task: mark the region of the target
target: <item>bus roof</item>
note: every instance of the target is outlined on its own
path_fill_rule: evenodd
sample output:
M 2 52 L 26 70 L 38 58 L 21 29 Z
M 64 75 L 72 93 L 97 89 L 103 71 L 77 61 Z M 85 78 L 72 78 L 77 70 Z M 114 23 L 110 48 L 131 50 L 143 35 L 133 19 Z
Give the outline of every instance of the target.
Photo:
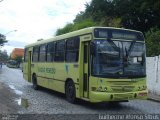
M 121 28 L 109 27 L 89 27 L 87 28 L 82 29 L 75 31 L 71 32 L 57 36 L 54 37 L 49 39 L 44 39 L 46 40 L 41 39 L 37 40 L 37 42 L 27 45 L 24 47 L 26 48 L 34 46 L 39 45 L 46 43 L 47 43 L 58 40 L 63 40 L 67 38 L 73 37 L 86 34 L 92 33 L 95 28 L 100 28 L 115 29 L 119 29 L 131 31 L 136 32 L 141 32 L 139 31 L 128 29 Z

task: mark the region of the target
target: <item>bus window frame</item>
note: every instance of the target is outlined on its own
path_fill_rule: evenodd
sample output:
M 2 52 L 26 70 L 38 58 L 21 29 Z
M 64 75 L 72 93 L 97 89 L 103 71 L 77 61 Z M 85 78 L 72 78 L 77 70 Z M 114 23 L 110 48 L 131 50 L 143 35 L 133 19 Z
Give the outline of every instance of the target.
M 25 48 L 24 53 L 24 62 L 28 62 L 28 48 Z M 26 58 L 27 58 L 27 59 L 26 60 Z
M 46 44 L 42 44 L 39 46 L 39 55 L 38 56 L 39 56 L 39 62 L 46 62 Z M 45 51 L 41 51 L 41 48 L 44 47 L 45 48 Z M 43 56 L 45 57 L 43 58 Z M 45 54 L 43 55 L 43 54 Z M 42 58 L 41 57 L 42 57 Z M 42 59 L 42 60 L 41 60 Z
M 54 60 L 56 62 L 65 62 L 65 51 L 66 41 L 64 40 L 58 40 L 60 41 L 56 41 L 55 47 L 55 51 Z M 63 51 L 61 46 L 58 46 L 59 47 L 57 51 L 57 45 L 58 43 L 62 43 L 60 42 L 64 42 L 63 49 Z M 62 53 L 63 57 L 63 59 L 59 59 L 57 56 L 58 53 Z M 60 58 L 62 57 L 61 55 Z
M 40 49 L 39 51 L 40 47 L 38 44 L 38 46 L 34 46 L 33 48 L 32 61 L 33 62 L 39 62 L 39 53 Z M 38 50 L 37 55 L 37 59 L 35 60 L 34 61 L 35 57 L 34 59 L 35 55 L 34 57 L 35 53 L 35 48 L 39 49 Z
M 65 62 L 68 63 L 73 63 L 78 62 L 79 58 L 79 53 L 80 41 L 80 37 L 78 36 L 74 37 L 73 37 L 66 40 L 66 44 L 65 55 Z M 67 57 L 68 52 L 69 53 L 74 53 L 75 54 L 74 59 L 73 59 L 68 60 Z M 69 42 L 72 41 L 73 41 L 73 46 L 72 47 L 68 45 L 68 41 Z
M 53 62 L 54 60 L 55 52 L 55 48 L 56 42 L 49 42 L 48 44 L 47 42 L 46 49 L 46 62 Z M 48 53 L 49 49 L 49 45 L 50 46 L 52 47 L 53 45 L 53 51 L 49 52 Z M 51 58 L 50 59 L 49 61 L 48 58 L 48 54 L 49 54 Z M 51 55 L 52 53 L 52 57 Z

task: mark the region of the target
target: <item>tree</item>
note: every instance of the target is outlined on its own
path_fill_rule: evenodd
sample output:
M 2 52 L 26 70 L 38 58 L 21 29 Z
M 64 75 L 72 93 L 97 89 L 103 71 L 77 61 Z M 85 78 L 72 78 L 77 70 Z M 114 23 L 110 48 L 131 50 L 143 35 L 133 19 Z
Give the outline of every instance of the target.
M 102 1 L 96 0 L 92 0 L 90 4 L 86 4 L 86 8 L 85 13 L 87 17 L 90 16 L 92 17 L 94 21 L 101 21 L 102 18 L 108 16 L 106 17 L 111 17 L 115 16 L 114 5 L 112 4 L 112 0 L 100 0 Z
M 14 59 L 18 64 L 22 63 L 22 56 L 18 56 Z
M 160 0 L 93 0 L 89 3 L 85 3 L 86 8 L 85 11 L 78 13 L 72 24 L 68 24 L 63 28 L 57 30 L 57 35 L 62 34 L 76 30 L 80 28 L 82 28 L 95 25 L 97 26 L 116 27 L 120 27 L 137 30 L 142 32 L 145 33 L 156 26 L 160 29 Z M 87 21 L 89 24 L 90 25 L 87 25 Z M 88 21 L 89 19 L 91 21 L 89 22 Z
M 127 28 L 132 29 L 138 30 L 143 32 L 143 33 L 148 31 L 151 28 L 156 26 L 160 27 L 160 1 L 158 0 L 124 0 L 113 0 L 115 10 L 118 16 L 121 17 L 122 21 L 121 23 L 123 27 Z
M 78 23 L 75 23 L 73 27 L 74 32 L 75 30 L 79 30 L 87 27 L 91 27 L 96 25 L 96 23 L 91 20 L 93 19 L 86 19 Z
M 77 30 L 82 29 L 87 27 L 91 27 L 96 25 L 97 24 L 90 19 L 86 19 L 80 22 L 78 22 L 71 24 L 73 23 L 68 23 L 65 27 L 61 28 L 60 28 L 56 31 L 56 35 L 60 35 L 63 34 Z
M 57 29 L 56 34 L 57 35 L 59 35 L 67 33 L 73 31 L 72 28 L 73 30 L 73 24 L 71 23 L 69 23 L 62 28 Z
M 9 61 L 12 61 L 12 64 L 16 65 L 19 69 L 21 62 L 22 64 L 22 56 L 17 56 L 17 57 Z
M 1 46 L 5 45 L 3 44 L 7 42 L 6 37 L 5 35 L 1 34 L 0 35 L 0 46 Z
M 146 36 L 146 44 L 147 52 L 147 56 L 156 56 L 160 55 L 160 46 L 159 48 L 160 44 L 160 29 L 154 28 L 153 28 L 145 34 Z
M 9 58 L 8 55 L 1 51 L 0 52 L 0 61 L 5 62 L 7 62 Z

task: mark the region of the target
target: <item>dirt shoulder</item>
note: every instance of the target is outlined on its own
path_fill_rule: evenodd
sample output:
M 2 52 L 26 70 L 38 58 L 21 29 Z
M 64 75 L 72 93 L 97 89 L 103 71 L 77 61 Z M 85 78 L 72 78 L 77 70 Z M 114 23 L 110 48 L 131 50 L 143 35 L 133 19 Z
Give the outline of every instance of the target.
M 7 114 L 14 113 L 18 113 L 19 108 L 20 110 L 20 106 L 19 106 L 17 102 L 16 104 L 16 99 L 18 96 L 13 92 L 11 91 L 13 90 L 9 89 L 6 85 L 5 87 L 5 83 L 4 85 L 0 80 L 0 114 Z

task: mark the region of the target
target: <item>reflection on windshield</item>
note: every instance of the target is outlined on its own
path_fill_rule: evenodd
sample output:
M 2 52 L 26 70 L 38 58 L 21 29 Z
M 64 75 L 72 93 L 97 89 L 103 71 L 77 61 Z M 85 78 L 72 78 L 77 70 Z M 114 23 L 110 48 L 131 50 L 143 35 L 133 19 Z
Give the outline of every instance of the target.
M 99 45 L 97 47 L 99 55 L 100 54 L 104 53 L 112 56 L 113 55 L 117 56 L 119 54 L 118 49 L 118 48 L 113 42 L 109 41 L 97 41 L 97 45 Z
M 94 75 L 98 75 L 112 77 L 118 77 L 141 76 L 145 76 L 145 48 L 144 43 L 133 42 L 121 41 L 102 40 L 97 40 L 93 42 L 96 46 L 96 54 L 94 55 L 92 55 L 92 74 Z

